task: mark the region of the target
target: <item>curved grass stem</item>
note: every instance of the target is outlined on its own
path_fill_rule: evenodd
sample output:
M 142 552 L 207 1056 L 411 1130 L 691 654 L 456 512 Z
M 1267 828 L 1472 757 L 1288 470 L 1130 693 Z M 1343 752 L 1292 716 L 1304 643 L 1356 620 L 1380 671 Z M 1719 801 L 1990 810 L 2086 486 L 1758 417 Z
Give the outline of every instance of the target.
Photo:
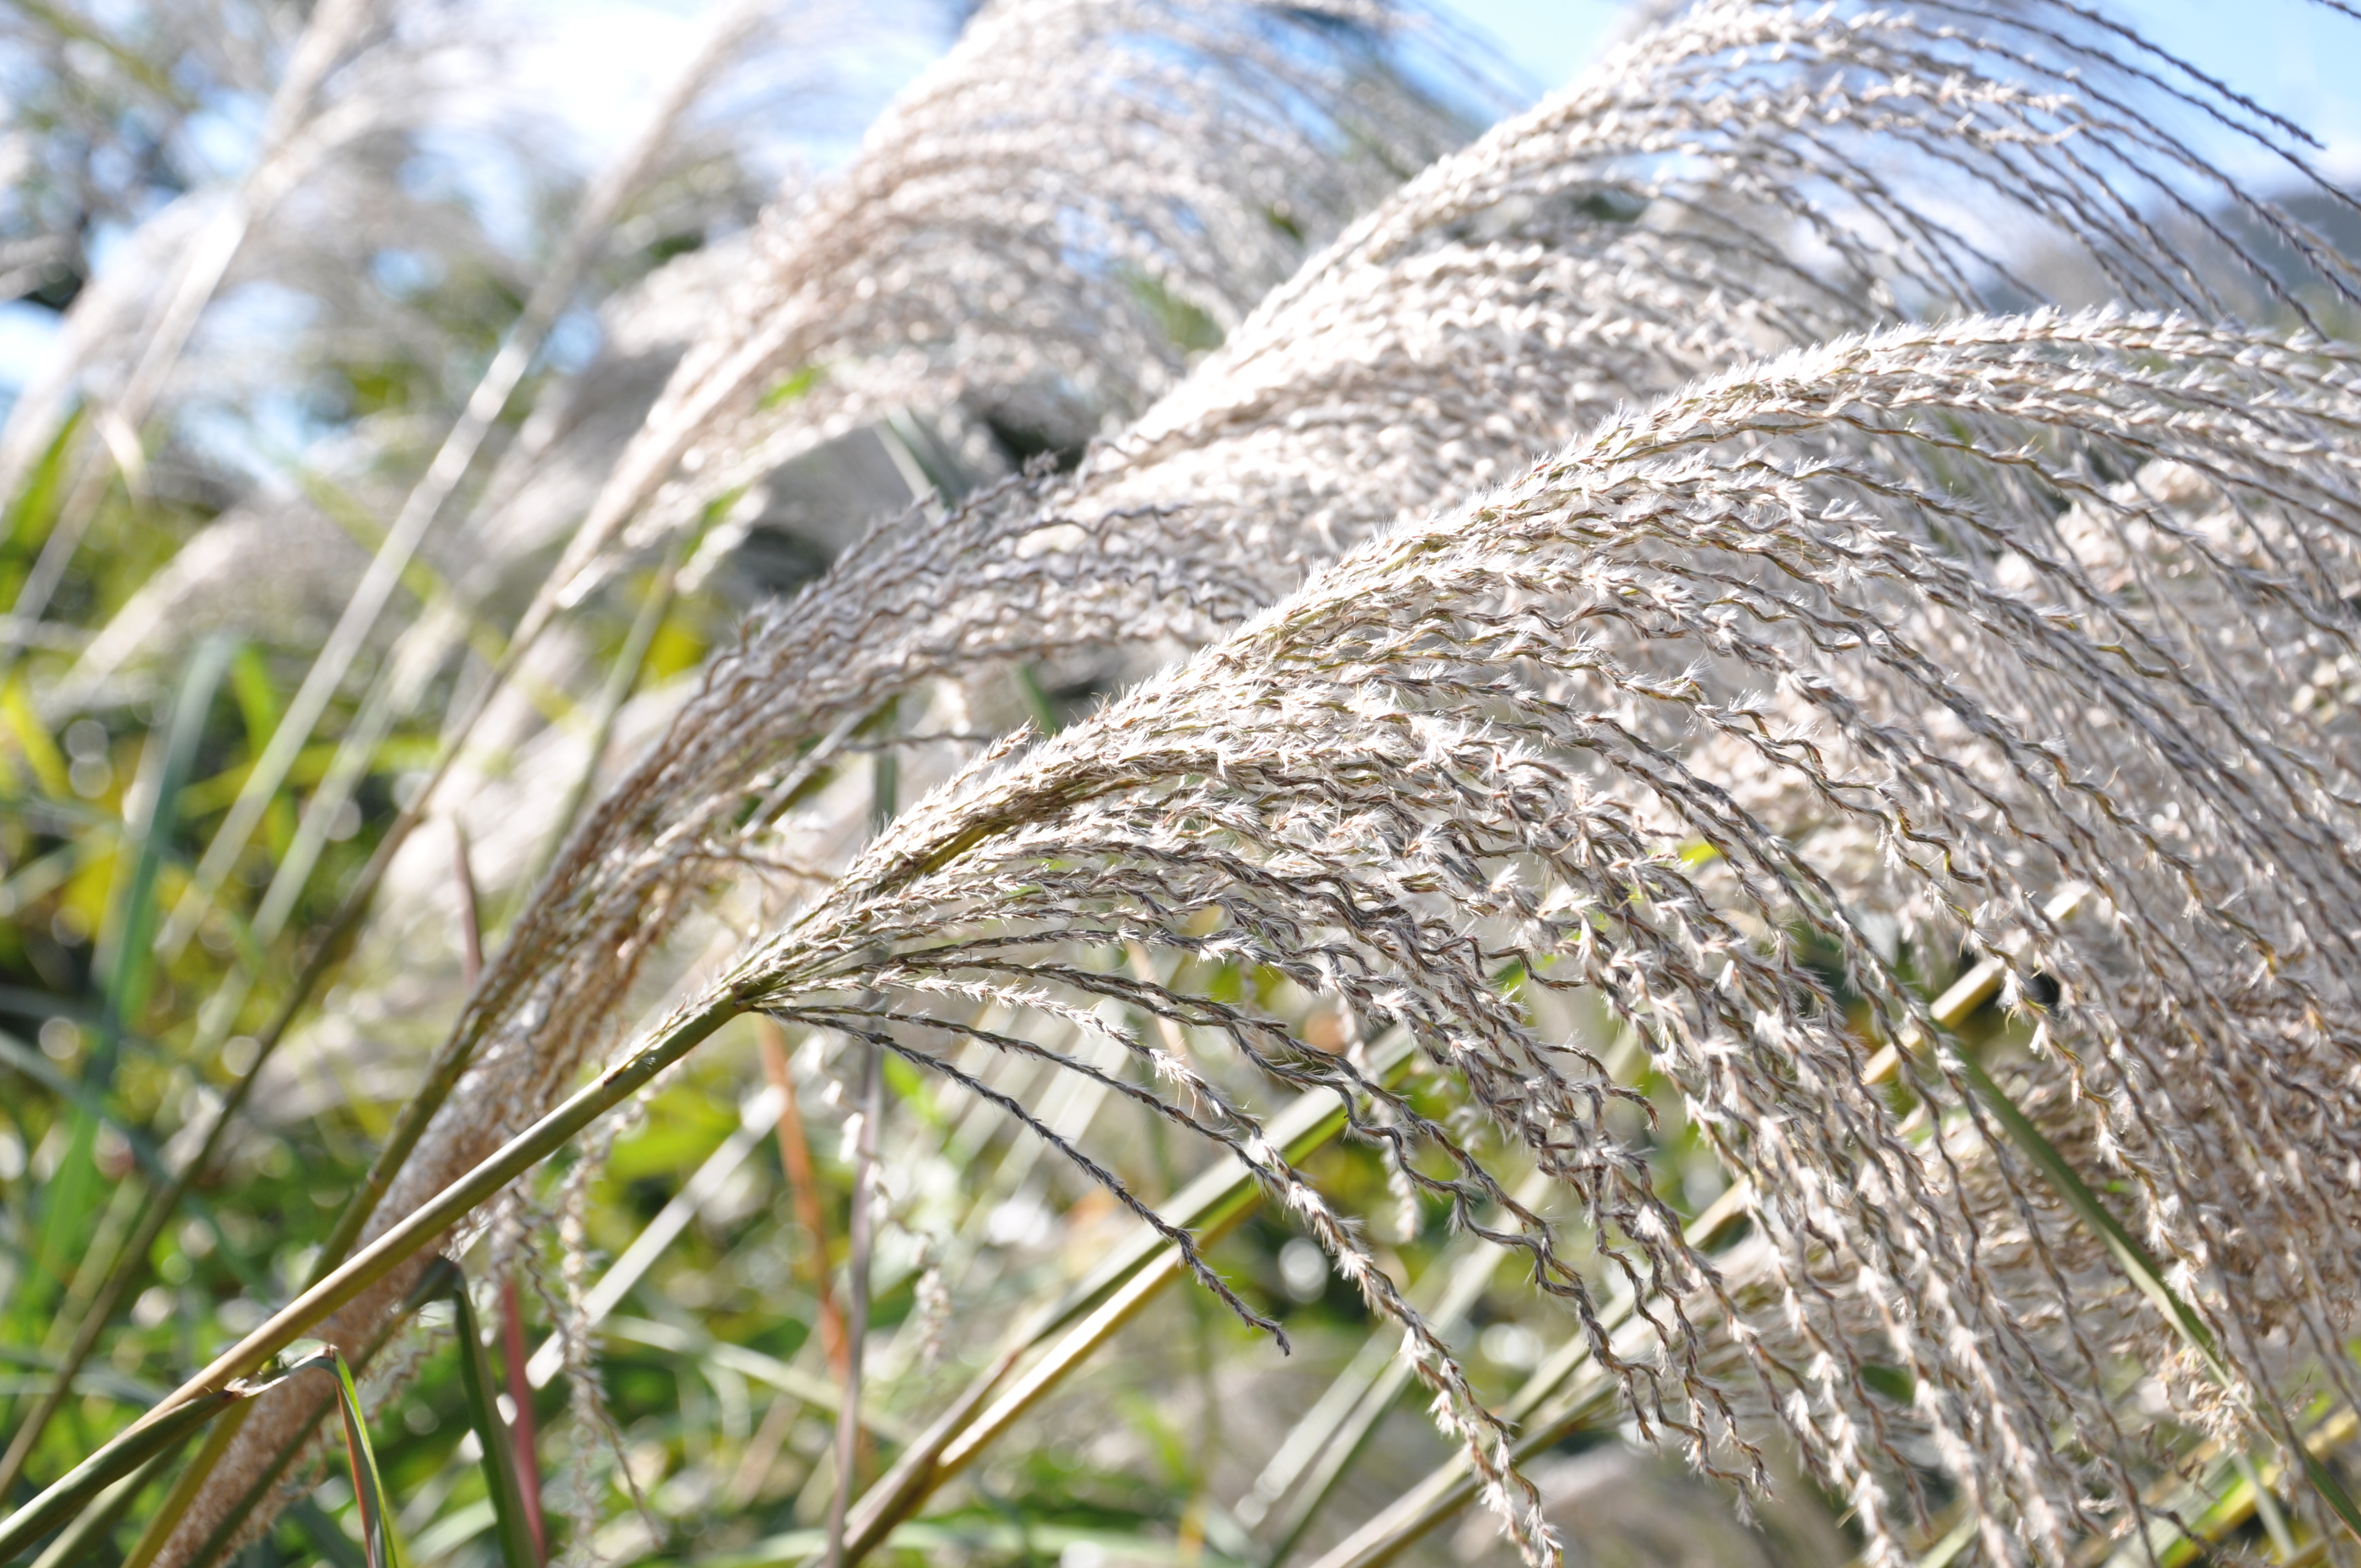
M 678 1016 L 643 1046 L 566 1101 L 456 1182 L 325 1275 L 48 1489 L 0 1523 L 0 1563 L 13 1561 L 104 1488 L 152 1453 L 158 1430 L 181 1431 L 177 1423 L 211 1417 L 226 1390 L 446 1232 L 450 1227 L 641 1088 L 742 1010 L 738 998 L 726 992 Z

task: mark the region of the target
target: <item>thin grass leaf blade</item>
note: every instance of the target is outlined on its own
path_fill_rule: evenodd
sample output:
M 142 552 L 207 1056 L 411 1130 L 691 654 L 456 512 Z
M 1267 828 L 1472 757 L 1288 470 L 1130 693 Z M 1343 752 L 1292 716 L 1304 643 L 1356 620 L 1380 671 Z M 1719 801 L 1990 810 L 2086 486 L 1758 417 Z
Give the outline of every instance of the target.
M 8 507 L 1 537 L 15 553 L 29 559 L 45 542 L 63 503 L 67 465 L 82 430 L 89 406 L 77 406 L 60 424 Z M 12 571 L 5 587 L 13 601 L 22 584 L 22 573 Z
M 2156 1262 L 2101 1202 L 2081 1177 L 1971 1055 L 1957 1055 L 1962 1071 L 2018 1146 L 2038 1166 L 2062 1199 L 2098 1236 L 2138 1288 L 2179 1330 L 2204 1359 L 2212 1375 L 2225 1385 L 2230 1381 L 2212 1334 L 2193 1309 L 2171 1289 Z M 2301 1442 L 2292 1444 L 2314 1489 L 2356 1536 L 2361 1538 L 2361 1508 L 2334 1475 Z
M 125 1031 L 144 1009 L 154 972 L 151 942 L 155 924 L 157 886 L 171 831 L 179 821 L 181 792 L 188 779 L 215 693 L 227 672 L 234 646 L 225 639 L 211 638 L 200 645 L 173 699 L 171 723 L 156 786 L 137 833 L 136 856 L 120 901 L 98 1042 L 84 1073 L 84 1089 L 101 1098 L 109 1087 Z M 91 1212 L 97 1203 L 101 1177 L 94 1163 L 99 1121 L 86 1107 L 77 1106 L 65 1156 L 49 1192 L 38 1250 L 41 1277 L 50 1277 L 84 1243 Z M 47 1295 L 37 1288 L 21 1298 L 18 1317 L 39 1310 Z
M 8 786 L 12 795 L 47 796 L 52 802 L 72 799 L 69 765 L 38 711 L 30 690 L 22 675 L 10 675 L 0 688 L 0 724 L 15 745 L 16 756 L 10 760 Z M 31 773 L 28 780 L 17 772 L 17 762 Z
M 173 701 L 171 725 L 162 770 L 139 835 L 137 857 L 124 905 L 120 941 L 105 999 L 111 1028 L 127 1028 L 145 1006 L 155 971 L 152 940 L 157 922 L 157 886 L 171 833 L 181 818 L 181 797 L 190 779 L 214 698 L 228 674 L 238 647 L 234 640 L 214 635 L 199 644 Z
M 480 1464 L 494 1511 L 497 1539 L 506 1568 L 539 1568 L 540 1557 L 522 1490 L 514 1446 L 518 1439 L 499 1412 L 495 1384 L 483 1343 L 480 1325 L 467 1292 L 464 1275 L 445 1259 L 435 1266 L 430 1296 L 449 1299 L 454 1309 L 458 1343 L 461 1379 L 471 1422 L 482 1452 Z
M 2361 1538 L 2361 1507 L 2334 1474 L 2308 1446 L 2299 1443 L 2295 1445 L 2309 1483 L 2356 1538 Z
M 393 1523 L 393 1510 L 388 1499 L 368 1433 L 366 1417 L 350 1366 L 341 1354 L 331 1350 L 298 1364 L 294 1370 L 315 1368 L 328 1370 L 336 1381 L 339 1407 L 344 1427 L 349 1471 L 371 1568 L 408 1568 Z
M 1963 1052 L 1955 1057 L 1962 1071 L 2018 1147 L 2039 1167 L 2059 1196 L 2092 1231 L 2136 1286 L 2198 1351 L 2217 1380 L 2227 1378 L 2214 1338 L 2199 1315 L 2170 1288 L 2156 1261 L 2101 1202 L 2079 1173 L 1971 1057 Z

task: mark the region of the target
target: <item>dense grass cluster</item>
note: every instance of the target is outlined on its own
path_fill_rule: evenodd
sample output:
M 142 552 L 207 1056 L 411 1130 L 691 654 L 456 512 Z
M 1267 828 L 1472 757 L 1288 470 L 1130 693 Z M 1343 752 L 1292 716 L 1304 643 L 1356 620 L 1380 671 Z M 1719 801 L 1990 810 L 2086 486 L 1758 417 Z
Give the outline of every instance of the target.
M 6 424 L 5 949 L 7 1408 L 0 1557 L 68 1563 L 1027 1560 L 1376 1565 L 1397 1558 L 2074 1565 L 2354 1554 L 2361 925 L 2361 471 L 2352 201 L 2314 170 L 2303 131 L 2079 3 L 1654 6 L 1576 83 L 1483 130 L 1502 90 L 1437 16 L 1395 5 L 1007 0 L 980 9 L 834 170 L 753 203 L 763 104 L 896 20 L 829 7 L 735 4 L 611 168 L 577 183 L 477 128 L 548 190 L 530 262 L 427 170 L 464 21 L 392 0 L 325 0 L 299 17 L 258 3 L 199 49 L 191 7 L 11 23 L 36 77 L 0 260 L 66 309 L 63 367 Z M 310 444 L 259 483 L 224 466 L 220 431 L 268 429 L 300 389 Z M 209 93 L 257 110 L 236 173 L 181 170 Z M 306 224 L 392 193 L 423 214 L 409 239 Z M 239 313 L 306 298 L 305 329 L 261 348 Z M 130 126 L 158 162 L 135 190 L 94 149 Z M 60 237 L 101 218 L 132 227 L 103 269 Z M 2259 155 L 2285 174 L 2274 200 L 2220 169 Z

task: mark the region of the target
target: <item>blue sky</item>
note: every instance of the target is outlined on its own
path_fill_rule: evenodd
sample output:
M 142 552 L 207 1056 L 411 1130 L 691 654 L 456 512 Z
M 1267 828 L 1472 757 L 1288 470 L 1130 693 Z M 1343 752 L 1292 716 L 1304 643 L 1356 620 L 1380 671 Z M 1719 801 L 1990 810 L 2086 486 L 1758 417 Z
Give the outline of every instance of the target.
M 1442 0 L 1443 7 L 1458 13 L 1503 45 L 1507 56 L 1537 80 L 1553 88 L 1565 82 L 1588 58 L 1623 7 L 1613 0 Z

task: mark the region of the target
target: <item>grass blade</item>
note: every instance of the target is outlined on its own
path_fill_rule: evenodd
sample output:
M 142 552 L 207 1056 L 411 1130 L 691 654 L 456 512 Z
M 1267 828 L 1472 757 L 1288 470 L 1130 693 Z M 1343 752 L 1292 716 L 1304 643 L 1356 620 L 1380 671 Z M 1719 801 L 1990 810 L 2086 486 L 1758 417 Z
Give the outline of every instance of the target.
M 2300 1442 L 2293 1445 L 2311 1485 L 2356 1537 L 2361 1537 L 2361 1509 L 2342 1484 L 2308 1445 Z
M 16 490 L 0 521 L 0 538 L 14 554 L 27 554 L 46 543 L 60 511 L 69 466 L 91 407 L 81 402 L 61 422 Z M 7 674 L 17 646 L 24 645 L 39 621 L 22 594 L 25 579 L 14 585 L 19 595 L 12 609 L 4 641 L 7 651 L 0 656 L 0 674 Z
M 2109 1212 L 2076 1169 L 1999 1087 L 1974 1057 L 1961 1051 L 1955 1058 L 1962 1072 L 2018 1147 L 2034 1161 L 2063 1201 L 2097 1236 L 2125 1274 L 2200 1354 L 2215 1380 L 2228 1387 L 2231 1380 L 2212 1333 L 2195 1310 L 2170 1288 L 2156 1261 Z M 2300 1441 L 2284 1432 L 2281 1440 L 2298 1457 L 2313 1489 L 2355 1535 L 2361 1539 L 2361 1508 L 2334 1475 Z
M 2074 1168 L 1995 1083 L 1973 1056 L 1960 1051 L 1953 1059 L 2018 1147 L 2036 1163 L 2060 1198 L 2094 1234 L 2130 1278 L 2202 1356 L 2217 1380 L 2228 1381 L 2213 1336 L 2200 1316 L 2169 1287 L 2157 1262 L 2106 1209 Z
M 57 1261 L 76 1252 L 99 1178 L 94 1153 L 104 1099 L 125 1030 L 138 1022 L 153 976 L 152 936 L 158 880 L 214 698 L 230 666 L 236 645 L 217 636 L 200 644 L 175 696 L 162 762 L 139 834 L 136 858 L 121 906 L 102 1024 L 102 1037 L 76 1101 L 69 1147 L 49 1194 L 27 1306 L 40 1299 L 39 1282 Z M 77 1375 L 176 1205 L 153 1193 L 132 1240 L 83 1310 L 50 1388 L 27 1414 L 0 1460 L 0 1497 L 11 1493 L 46 1425 L 64 1401 Z
M 482 920 L 478 891 L 472 867 L 469 843 L 464 824 L 455 816 L 451 820 L 454 859 L 454 880 L 459 902 L 459 927 L 462 992 L 472 995 L 483 968 Z
M 525 369 L 531 354 L 572 294 L 583 269 L 594 261 L 616 211 L 642 183 L 676 125 L 752 17 L 752 0 L 728 13 L 621 159 L 607 169 L 587 194 L 553 259 L 419 486 L 411 494 L 372 566 L 373 577 L 402 550 L 406 524 L 410 545 L 442 509 Z M 279 1013 L 259 1037 L 256 1060 L 216 1121 L 216 1135 L 357 927 L 400 847 L 423 818 L 440 782 L 461 755 L 468 737 L 557 609 L 553 582 L 537 598 L 465 712 L 457 717 L 412 804 L 399 813 L 316 941 Z M 366 1223 L 431 1118 L 468 1065 L 477 1039 L 466 1035 L 450 1041 L 430 1068 L 426 1082 L 407 1106 L 319 1253 L 312 1287 L 323 1286 L 347 1259 Z M 282 715 L 249 779 L 265 775 L 274 756 L 291 753 L 318 715 L 308 716 L 299 729 L 293 713 Z M 216 864 L 214 883 L 236 857 L 226 847 L 233 823 L 225 823 L 205 860 Z M 332 651 L 325 648 L 294 702 L 300 707 Z M 359 603 L 349 601 L 337 630 L 362 620 Z M 210 897 L 202 866 L 189 897 Z M 0 1561 L 7 1560 L 9 1530 L 0 1524 Z M 242 794 L 232 813 L 260 813 Z
M 123 1138 L 135 1161 L 159 1187 L 170 1192 L 174 1200 L 207 1227 L 218 1254 L 249 1288 L 260 1292 L 270 1288 L 268 1279 L 245 1255 L 231 1243 L 214 1208 L 202 1197 L 176 1184 L 160 1151 L 140 1129 L 115 1116 L 33 1046 L 0 1031 L 0 1065 L 29 1079 L 64 1102 L 87 1110 Z M 136 1240 L 126 1248 L 126 1257 L 143 1249 Z
M 547 1561 L 547 1535 L 542 1503 L 542 1489 L 532 1387 L 525 1375 L 526 1357 L 522 1303 L 513 1273 L 501 1281 L 503 1358 L 510 1393 L 517 1409 L 513 1431 L 518 1485 L 534 1551 L 534 1563 Z
M 136 1426 L 124 1435 L 141 1447 L 159 1447 L 165 1452 L 226 1408 L 231 1416 L 214 1428 L 196 1462 L 185 1471 L 124 1563 L 126 1568 L 145 1568 L 161 1548 L 202 1479 L 233 1440 L 249 1401 L 309 1370 L 330 1373 L 344 1421 L 347 1460 L 369 1568 L 408 1568 L 398 1542 L 350 1365 L 340 1354 L 330 1348 L 287 1365 L 279 1376 L 260 1384 L 242 1384 L 177 1407 L 145 1429 Z M 5 1528 L 13 1532 L 31 1508 L 11 1517 Z M 35 1502 L 37 1508 L 60 1489 L 54 1487 Z M 169 1431 L 170 1437 L 159 1445 L 151 1434 Z
M 171 832 L 179 820 L 180 791 L 187 780 L 215 691 L 227 670 L 230 644 L 210 638 L 200 647 L 174 698 L 173 716 L 147 809 L 137 831 L 132 865 L 116 905 L 99 1040 L 84 1073 L 84 1089 L 94 1097 L 107 1093 L 124 1028 L 136 1023 L 148 993 L 152 973 L 151 944 L 158 880 Z M 101 1179 L 93 1159 L 99 1122 L 86 1108 L 77 1107 L 66 1153 L 47 1195 L 35 1279 L 55 1277 L 63 1261 L 78 1253 Z M 42 1296 L 38 1286 L 18 1303 L 18 1315 L 36 1309 Z
M 445 1257 L 431 1266 L 423 1299 L 449 1300 L 455 1311 L 461 1377 L 473 1427 L 482 1451 L 481 1466 L 494 1511 L 497 1536 L 506 1568 L 540 1568 L 541 1552 L 518 1472 L 513 1435 L 500 1412 L 493 1380 L 478 1322 L 462 1271 Z
M 255 1475 L 236 1506 L 225 1511 L 214 1530 L 187 1559 L 188 1568 L 206 1568 L 226 1551 L 242 1520 L 274 1489 L 336 1399 L 334 1394 L 325 1392 L 270 1461 Z M 205 1447 L 192 1463 L 150 1523 L 124 1568 L 144 1568 L 157 1555 L 234 1437 L 249 1406 L 239 1406 L 215 1424 Z M 425 1301 L 414 1289 L 381 1325 L 376 1337 L 352 1360 L 355 1366 L 364 1371 Z
M 408 1568 L 393 1526 L 393 1511 L 387 1498 L 367 1429 L 366 1418 L 350 1366 L 339 1352 L 329 1350 L 298 1363 L 290 1369 L 291 1373 L 310 1369 L 326 1370 L 335 1377 L 345 1434 L 349 1471 L 370 1568 Z

